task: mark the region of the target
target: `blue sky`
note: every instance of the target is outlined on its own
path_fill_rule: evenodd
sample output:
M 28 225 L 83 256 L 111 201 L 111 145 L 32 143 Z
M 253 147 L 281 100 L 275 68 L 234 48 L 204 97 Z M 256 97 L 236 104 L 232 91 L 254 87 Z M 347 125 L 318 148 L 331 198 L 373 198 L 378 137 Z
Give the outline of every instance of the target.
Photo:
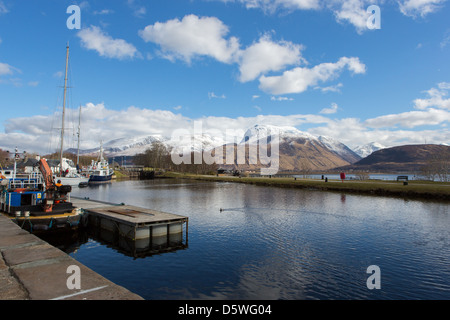
M 204 128 L 245 130 L 255 124 L 264 124 L 292 126 L 316 135 L 330 136 L 352 147 L 376 141 L 388 146 L 422 143 L 449 143 L 450 97 L 450 3 L 446 0 L 353 0 L 349 1 L 295 0 L 164 0 L 66 1 L 54 0 L 24 1 L 0 0 L 0 148 L 12 150 L 16 145 L 21 149 L 43 153 L 56 149 L 50 137 L 57 136 L 58 114 L 61 110 L 66 43 L 70 44 L 68 123 L 77 118 L 77 108 L 82 105 L 82 148 L 94 147 L 102 141 L 158 134 L 169 136 L 177 128 L 190 126 L 193 121 L 203 121 Z M 380 7 L 381 29 L 369 29 L 366 22 L 370 14 L 365 11 L 371 4 Z M 81 29 L 68 29 L 66 21 L 72 16 L 66 12 L 70 4 L 80 7 Z

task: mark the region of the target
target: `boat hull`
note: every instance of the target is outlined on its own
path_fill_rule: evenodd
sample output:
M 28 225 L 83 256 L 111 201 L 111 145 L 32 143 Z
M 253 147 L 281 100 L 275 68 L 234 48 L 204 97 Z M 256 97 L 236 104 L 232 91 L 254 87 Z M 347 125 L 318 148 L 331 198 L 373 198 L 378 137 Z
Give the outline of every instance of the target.
M 113 174 L 108 174 L 110 175 L 99 176 L 101 175 L 91 175 L 89 179 L 89 182 L 104 182 L 111 181 L 112 179 Z
M 81 184 L 85 184 L 89 182 L 90 180 L 90 178 L 86 177 L 58 177 L 54 179 L 57 180 L 55 181 L 60 180 L 63 185 L 78 186 Z
M 84 218 L 84 214 L 80 209 L 73 207 L 72 203 L 68 202 L 62 202 L 64 203 L 54 204 L 51 212 L 44 212 L 42 205 L 34 205 L 12 206 L 7 205 L 2 208 L 3 214 L 11 219 L 15 223 L 22 228 L 32 233 L 56 231 L 75 229 L 86 225 L 86 219 Z
M 23 229 L 27 231 L 32 233 L 36 233 L 45 232 L 45 233 L 71 230 L 75 230 L 85 225 L 85 219 L 83 218 L 83 214 L 76 212 L 68 212 L 70 213 L 55 214 L 44 216 L 27 216 L 14 217 L 8 216 L 11 220 Z

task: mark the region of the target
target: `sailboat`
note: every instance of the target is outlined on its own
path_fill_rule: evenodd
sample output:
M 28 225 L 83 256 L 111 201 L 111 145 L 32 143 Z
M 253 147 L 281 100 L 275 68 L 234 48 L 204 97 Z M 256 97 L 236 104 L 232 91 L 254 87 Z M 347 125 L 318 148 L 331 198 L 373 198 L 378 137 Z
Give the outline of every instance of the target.
M 63 105 L 62 118 L 61 139 L 60 148 L 60 159 L 55 176 L 55 181 L 59 180 L 62 185 L 78 186 L 82 186 L 86 185 L 89 181 L 89 177 L 86 176 L 79 173 L 72 160 L 63 157 L 64 138 L 65 122 L 65 110 L 68 74 L 69 49 L 69 45 L 67 43 L 66 50 L 66 66 L 65 70 L 64 91 Z
M 100 152 L 99 156 L 98 161 L 92 161 L 90 166 L 88 168 L 89 179 L 89 183 L 96 182 L 106 182 L 111 181 L 114 171 L 112 168 L 109 168 L 109 164 L 107 160 L 103 158 L 103 148 L 101 143 L 100 148 Z

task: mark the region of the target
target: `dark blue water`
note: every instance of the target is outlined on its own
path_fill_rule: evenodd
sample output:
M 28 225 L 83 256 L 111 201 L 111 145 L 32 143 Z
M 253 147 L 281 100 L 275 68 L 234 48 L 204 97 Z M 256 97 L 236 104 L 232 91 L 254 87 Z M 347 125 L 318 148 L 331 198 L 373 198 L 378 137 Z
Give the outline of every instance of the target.
M 188 248 L 139 258 L 122 253 L 113 247 L 90 238 L 70 254 L 74 258 L 110 280 L 148 299 L 409 299 L 450 299 L 450 217 L 448 204 L 345 194 L 282 188 L 263 187 L 234 183 L 198 182 L 171 180 L 154 180 L 150 181 L 126 181 L 73 190 L 72 195 L 111 202 L 131 204 L 189 217 Z M 380 289 L 369 290 L 366 284 L 368 278 L 367 267 L 377 265 L 380 269 Z

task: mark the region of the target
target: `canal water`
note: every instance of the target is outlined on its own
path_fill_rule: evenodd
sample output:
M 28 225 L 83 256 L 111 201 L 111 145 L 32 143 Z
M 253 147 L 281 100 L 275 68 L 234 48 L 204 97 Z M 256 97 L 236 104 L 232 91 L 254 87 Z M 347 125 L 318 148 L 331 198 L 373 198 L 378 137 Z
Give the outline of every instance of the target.
M 103 201 L 136 205 L 189 217 L 188 246 L 177 250 L 140 257 L 130 255 L 89 235 L 81 241 L 65 247 L 72 257 L 112 281 L 148 299 L 271 299 L 450 299 L 450 214 L 448 203 L 429 202 L 295 189 L 267 187 L 236 183 L 188 181 L 184 180 L 157 179 L 148 181 L 124 181 L 73 190 L 72 195 Z M 369 266 L 378 266 L 380 273 L 368 273 Z M 379 284 L 379 289 L 369 289 L 367 283 L 370 276 L 369 282 Z

